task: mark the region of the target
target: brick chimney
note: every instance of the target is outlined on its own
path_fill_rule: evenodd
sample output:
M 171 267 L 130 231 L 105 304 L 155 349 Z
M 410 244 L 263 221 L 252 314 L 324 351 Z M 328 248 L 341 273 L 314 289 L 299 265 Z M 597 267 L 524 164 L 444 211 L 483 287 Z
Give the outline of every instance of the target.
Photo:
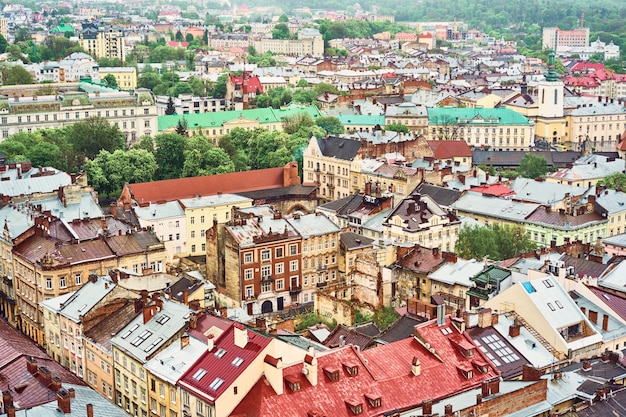
M 476 404 L 478 405 L 482 403 L 482 394 L 478 393 L 476 396 Z
M 57 393 L 57 404 L 59 409 L 65 414 L 70 414 L 71 412 L 71 399 L 70 394 L 68 390 L 64 388 L 61 388 Z
M 453 414 L 453 406 L 450 404 L 446 404 L 444 407 L 444 413 L 446 417 L 454 415 Z
M 94 417 L 93 405 L 91 404 L 87 404 L 86 407 L 86 417 Z
M 520 329 L 522 327 L 518 324 L 513 323 L 509 328 L 509 336 L 513 338 L 520 336 Z
M 53 376 L 55 377 L 52 377 L 52 381 L 50 387 L 50 389 L 54 392 L 56 392 L 62 387 L 61 378 L 57 376 Z
M 27 362 L 27 369 L 29 373 L 33 375 L 37 373 L 37 368 L 38 370 L 37 364 L 37 360 L 33 357 L 29 356 L 26 358 Z
M 15 417 L 16 415 L 16 407 L 13 405 L 8 405 L 10 406 L 5 406 L 5 410 L 7 417 Z
M 422 415 L 431 415 L 432 413 L 432 399 L 424 399 L 422 403 Z
M 40 381 L 47 387 L 51 385 L 52 381 L 52 376 L 50 370 L 46 367 L 41 365 L 38 369 Z
M 150 305 L 144 306 L 143 307 L 143 323 L 146 324 L 150 319 L 156 315 L 157 311 L 157 305 L 152 303 Z
M 240 323 L 236 323 L 233 325 L 234 329 L 234 343 L 237 347 L 241 348 L 245 348 L 248 342 L 248 332 L 244 325 Z
M 523 365 L 522 376 L 522 380 L 525 381 L 537 381 L 541 379 L 542 374 L 541 370 L 537 369 L 533 366 L 530 364 L 525 364 Z
M 3 392 L 3 398 L 2 402 L 5 410 L 6 410 L 6 408 L 13 405 L 13 398 L 11 392 L 8 390 L 4 391 Z

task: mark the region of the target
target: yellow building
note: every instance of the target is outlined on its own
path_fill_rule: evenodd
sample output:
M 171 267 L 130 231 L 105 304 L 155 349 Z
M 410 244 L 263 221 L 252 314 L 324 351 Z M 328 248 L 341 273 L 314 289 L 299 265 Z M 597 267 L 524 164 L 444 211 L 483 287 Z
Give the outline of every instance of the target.
M 90 55 L 96 58 L 102 58 L 117 59 L 121 62 L 125 62 L 126 46 L 123 32 L 109 28 L 98 27 L 95 23 L 83 23 L 83 29 L 79 36 L 79 42 L 82 48 Z
M 103 80 L 105 76 L 109 75 L 109 74 L 114 76 L 117 82 L 119 88 L 123 90 L 135 90 L 137 87 L 137 75 L 135 67 L 100 67 L 99 69 L 100 79 Z
M 206 230 L 212 227 L 214 221 L 223 224 L 231 220 L 230 216 L 233 207 L 244 208 L 252 206 L 253 200 L 248 198 L 233 194 L 219 194 L 210 196 L 199 196 L 192 198 L 178 200 L 185 213 L 186 231 L 187 235 L 186 242 L 186 246 L 187 254 L 193 256 L 206 255 L 206 241 L 205 234 Z
M 151 408 L 154 404 L 150 404 L 148 397 L 148 391 L 152 388 L 149 384 L 149 379 L 144 365 L 173 342 L 186 330 L 191 311 L 185 306 L 155 296 L 150 302 L 146 301 L 138 315 L 111 339 L 115 380 L 115 400 L 118 405 L 134 416 L 140 416 L 157 415 L 156 410 Z

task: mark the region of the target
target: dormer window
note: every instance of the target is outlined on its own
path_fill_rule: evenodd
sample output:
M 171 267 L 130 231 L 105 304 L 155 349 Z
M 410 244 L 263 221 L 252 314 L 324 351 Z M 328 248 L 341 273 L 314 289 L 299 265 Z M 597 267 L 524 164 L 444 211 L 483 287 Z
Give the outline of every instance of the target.
M 353 377 L 358 375 L 358 365 L 354 364 L 348 364 L 344 363 L 343 365 L 345 372 L 349 375 Z
M 361 403 L 356 400 L 351 399 L 345 401 L 346 405 L 350 408 L 351 412 L 355 415 L 361 414 L 363 411 L 363 407 L 362 403 Z
M 289 376 L 285 377 L 285 382 L 292 392 L 296 392 L 300 391 L 301 387 L 300 381 L 294 377 L 292 376 Z
M 381 406 L 382 402 L 381 396 L 378 394 L 365 394 L 365 397 L 369 404 L 372 408 L 378 408 Z
M 473 376 L 473 369 L 471 365 L 466 364 L 462 364 L 457 366 L 457 368 L 463 376 L 464 378 L 470 380 Z
M 339 371 L 338 369 L 330 368 L 324 368 L 323 370 L 327 378 L 331 381 L 335 382 L 339 380 Z
M 482 361 L 473 361 L 473 363 L 476 369 L 481 373 L 483 373 L 483 374 L 488 372 L 488 368 L 487 363 L 486 363 Z

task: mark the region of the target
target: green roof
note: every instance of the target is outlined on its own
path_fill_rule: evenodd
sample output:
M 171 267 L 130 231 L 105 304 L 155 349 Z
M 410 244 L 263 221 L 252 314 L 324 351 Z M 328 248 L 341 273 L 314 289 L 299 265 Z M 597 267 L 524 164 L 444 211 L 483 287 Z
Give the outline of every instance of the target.
M 314 106 L 305 107 L 295 106 L 288 106 L 287 108 L 279 110 L 270 108 L 253 109 L 218 112 L 212 112 L 195 114 L 173 115 L 158 116 L 158 131 L 163 131 L 169 128 L 176 127 L 183 117 L 187 122 L 189 129 L 221 127 L 226 123 L 239 118 L 251 120 L 258 120 L 261 125 L 280 122 L 286 117 L 292 116 L 301 112 L 305 112 L 314 119 L 321 117 L 319 110 Z
M 487 124 L 504 125 L 527 125 L 532 123 L 530 120 L 521 114 L 506 108 L 428 108 L 429 125 L 435 125 L 444 124 L 448 125 L 453 124 L 471 125 L 472 124 L 483 125 Z
M 375 126 L 377 125 L 384 126 L 385 122 L 385 115 L 339 115 L 338 118 L 344 126 Z
M 56 27 L 55 27 L 50 30 L 50 32 L 55 33 L 63 33 L 67 32 L 70 33 L 74 33 L 74 27 L 70 25 L 60 25 Z
M 495 266 L 491 265 L 483 271 L 470 279 L 478 284 L 484 285 L 489 284 L 493 285 L 498 284 L 510 276 L 511 272 L 508 270 L 502 269 Z

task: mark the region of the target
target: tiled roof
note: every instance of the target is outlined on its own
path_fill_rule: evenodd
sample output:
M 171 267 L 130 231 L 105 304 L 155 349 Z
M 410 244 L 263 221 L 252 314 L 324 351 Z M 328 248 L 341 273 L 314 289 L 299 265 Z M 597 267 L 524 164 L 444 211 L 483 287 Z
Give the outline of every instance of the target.
M 471 187 L 471 191 L 480 193 L 484 195 L 494 196 L 499 197 L 503 197 L 510 196 L 515 194 L 515 192 L 509 188 L 503 185 L 499 184 L 493 184 L 491 185 L 475 187 Z
M 441 206 L 445 207 L 449 207 L 451 205 L 461 196 L 462 192 L 455 190 L 425 183 L 421 183 L 415 190 L 414 193 L 419 193 L 431 197 L 435 202 Z
M 133 197 L 139 203 L 155 203 L 162 200 L 169 201 L 195 197 L 196 195 L 207 196 L 221 193 L 234 193 L 284 187 L 284 167 L 267 169 L 207 176 L 175 179 L 131 184 L 127 185 Z
M 223 333 L 215 339 L 213 349 L 204 353 L 189 369 L 180 379 L 178 383 L 182 387 L 200 396 L 206 401 L 214 403 L 248 367 L 263 351 L 272 340 L 247 329 L 242 325 L 237 323 L 232 325 Z M 235 331 L 247 332 L 246 338 L 247 342 L 243 348 L 235 344 Z M 223 381 L 216 386 L 218 380 Z
M 433 151 L 434 153 L 434 159 L 443 160 L 459 157 L 472 157 L 472 153 L 466 141 L 462 140 L 428 140 L 427 142 Z
M 474 165 L 485 165 L 497 167 L 518 167 L 521 161 L 528 152 L 522 151 L 495 151 L 475 150 L 472 154 L 472 161 Z M 568 163 L 572 163 L 580 156 L 580 152 L 570 151 L 563 152 L 543 151 L 532 151 L 533 155 L 545 157 L 547 166 L 564 166 Z
M 349 250 L 358 248 L 363 247 L 369 247 L 373 246 L 374 239 L 371 239 L 360 234 L 352 232 L 340 232 L 340 240 L 343 245 Z
M 27 363 L 27 357 L 32 357 L 36 362 L 37 366 L 46 366 L 50 371 L 52 376 L 58 376 L 63 383 L 83 385 L 84 383 L 76 376 L 55 362 L 44 352 L 35 346 L 33 342 L 8 325 L 5 321 L 0 320 L 0 380 L 2 384 L 2 389 L 9 389 L 13 397 L 14 404 L 18 403 L 17 408 L 30 408 L 45 403 L 53 393 L 40 379 L 28 372 Z
M 413 331 L 415 326 L 426 321 L 427 321 L 424 317 L 413 316 L 406 313 L 386 329 L 378 338 L 379 339 L 389 343 L 408 338 L 413 336 Z
M 497 372 L 482 353 L 476 348 L 472 358 L 465 358 L 458 349 L 458 344 L 474 346 L 468 335 L 459 333 L 447 319 L 441 327 L 433 321 L 416 326 L 419 337 L 408 338 L 360 352 L 353 345 L 317 354 L 316 358 L 317 378 L 317 385 L 313 386 L 302 372 L 303 364 L 284 367 L 283 378 L 300 383 L 300 390 L 293 391 L 287 386 L 283 395 L 277 395 L 263 376 L 231 414 L 257 417 L 274 415 L 289 416 L 303 416 L 310 415 L 340 417 L 354 416 L 349 404 L 361 405 L 363 416 L 380 416 L 419 404 L 426 399 L 442 398 L 480 386 L 482 382 L 498 376 Z M 476 361 L 487 363 L 487 372 L 483 373 L 474 368 Z M 412 372 L 412 361 L 420 362 L 420 374 L 416 376 Z M 462 375 L 461 368 L 473 369 L 472 376 L 468 379 Z M 338 380 L 331 380 L 326 374 L 337 370 Z M 368 399 L 380 399 L 380 406 L 374 408 Z M 352 375 L 347 371 L 348 366 L 358 370 Z M 429 343 L 432 351 L 428 351 L 423 343 Z
M 324 345 L 330 348 L 334 348 L 349 345 L 353 345 L 363 350 L 373 347 L 376 345 L 375 341 L 373 337 L 348 328 L 348 327 L 339 324 L 323 342 Z
M 594 224 L 608 221 L 597 213 L 593 212 L 575 216 L 557 211 L 549 210 L 542 206 L 539 207 L 526 217 L 526 221 L 535 224 L 543 224 L 553 228 L 564 230 L 575 230 L 581 228 L 587 227 Z
M 128 324 L 137 314 L 132 300 L 127 300 L 124 304 L 110 314 L 107 318 L 107 320 L 103 320 L 90 329 L 84 332 L 84 337 L 100 347 L 106 352 L 111 353 L 111 338 Z
M 417 245 L 415 248 L 411 250 L 399 260 L 394 263 L 394 265 L 420 273 L 424 273 L 427 274 L 435 270 L 446 262 L 439 251 L 438 256 L 434 256 L 432 249 L 425 248 Z
M 626 320 L 626 298 L 620 297 L 608 292 L 601 288 L 592 286 L 587 287 L 605 303 L 617 314 L 623 319 Z

